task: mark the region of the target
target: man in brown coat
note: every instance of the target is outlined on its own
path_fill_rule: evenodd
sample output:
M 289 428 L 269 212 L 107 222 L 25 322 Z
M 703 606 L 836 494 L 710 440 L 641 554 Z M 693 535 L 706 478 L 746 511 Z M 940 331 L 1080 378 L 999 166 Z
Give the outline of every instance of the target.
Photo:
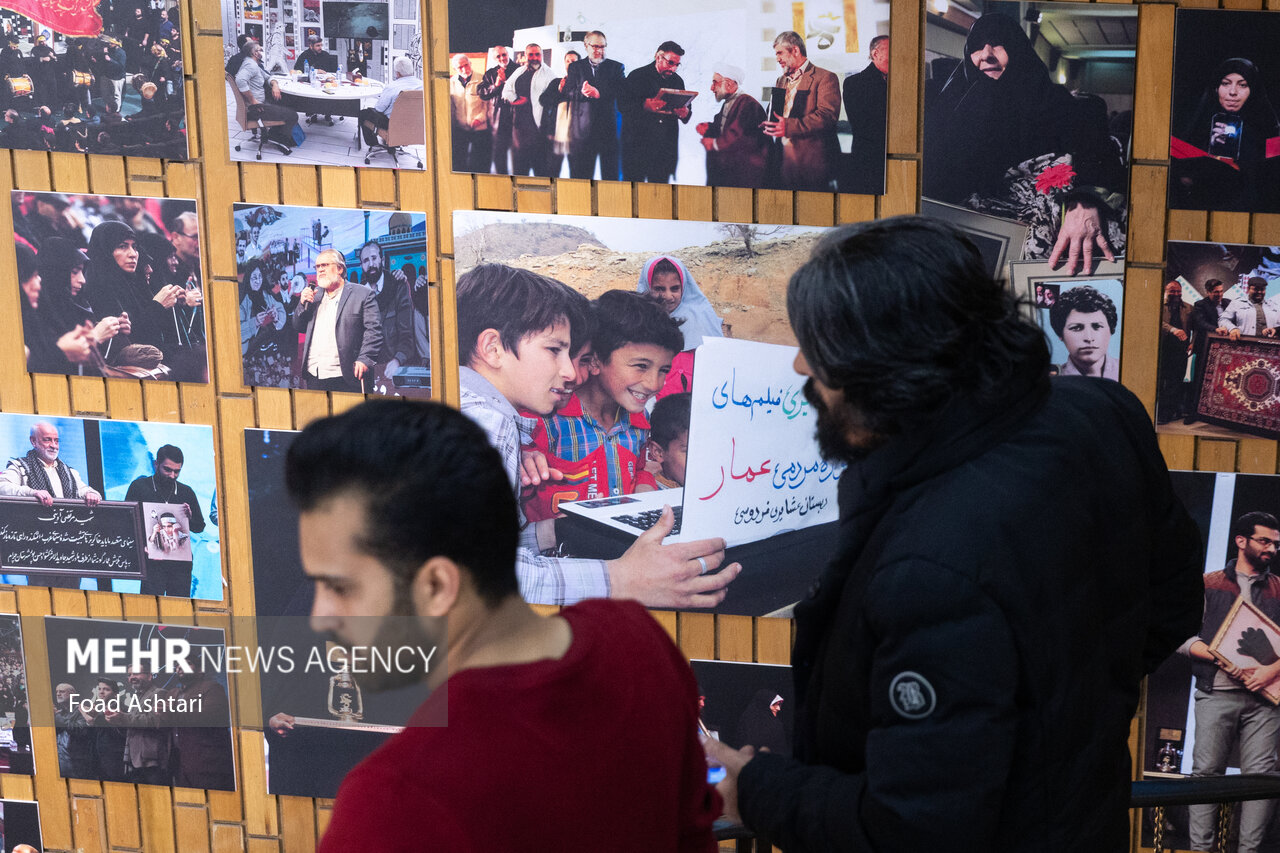
M 836 130 L 841 104 L 840 83 L 834 73 L 818 67 L 808 60 L 804 39 L 795 31 L 784 31 L 773 42 L 776 59 L 784 72 L 776 81 L 772 102 L 772 119 L 761 124 L 764 133 L 776 140 L 770 162 L 770 174 L 779 188 L 793 190 L 830 191 L 840 153 Z

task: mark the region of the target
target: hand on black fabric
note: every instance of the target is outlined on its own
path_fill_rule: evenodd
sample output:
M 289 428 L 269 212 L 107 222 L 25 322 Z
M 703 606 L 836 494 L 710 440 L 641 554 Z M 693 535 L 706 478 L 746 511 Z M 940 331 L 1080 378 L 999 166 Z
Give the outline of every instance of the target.
M 1254 627 L 1244 629 L 1238 644 L 1239 653 L 1252 657 L 1264 665 L 1275 663 L 1280 657 L 1276 652 L 1262 630 Z

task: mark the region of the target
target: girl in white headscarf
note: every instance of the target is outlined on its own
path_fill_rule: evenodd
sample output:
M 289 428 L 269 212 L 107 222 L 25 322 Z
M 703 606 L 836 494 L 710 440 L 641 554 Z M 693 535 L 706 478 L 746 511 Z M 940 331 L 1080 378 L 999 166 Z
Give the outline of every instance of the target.
M 680 328 L 684 338 L 684 350 L 689 351 L 700 345 L 705 337 L 723 337 L 722 321 L 684 264 L 673 256 L 657 256 L 644 263 L 637 287 L 639 293 L 651 293 L 663 306 L 669 315 L 682 321 Z

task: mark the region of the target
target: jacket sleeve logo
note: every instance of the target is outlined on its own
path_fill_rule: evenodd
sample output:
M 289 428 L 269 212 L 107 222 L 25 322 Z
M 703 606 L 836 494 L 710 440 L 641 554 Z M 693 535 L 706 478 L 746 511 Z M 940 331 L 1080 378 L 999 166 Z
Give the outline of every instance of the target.
M 921 719 L 930 715 L 936 707 L 936 695 L 934 689 L 927 679 L 915 672 L 903 671 L 894 677 L 889 688 L 889 696 L 892 707 L 899 715 L 907 719 Z

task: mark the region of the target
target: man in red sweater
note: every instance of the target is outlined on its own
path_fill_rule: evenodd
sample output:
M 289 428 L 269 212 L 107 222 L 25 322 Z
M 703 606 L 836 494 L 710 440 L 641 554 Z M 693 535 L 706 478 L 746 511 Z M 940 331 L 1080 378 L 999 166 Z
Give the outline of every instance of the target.
M 592 599 L 543 618 L 521 600 L 514 567 L 518 528 L 515 500 L 500 457 L 477 425 L 446 405 L 378 399 L 309 426 L 290 446 L 286 472 L 287 488 L 300 509 L 300 547 L 304 570 L 316 585 L 311 624 L 354 652 L 351 661 L 370 661 L 374 651 L 398 665 L 359 673 L 359 683 L 370 690 L 425 679 L 434 690 L 405 728 L 346 776 L 319 853 L 369 849 L 382 851 L 603 850 L 715 850 L 711 824 L 721 811 L 720 798 L 706 782 L 706 764 L 697 735 L 697 688 L 689 665 L 658 624 L 636 603 Z

